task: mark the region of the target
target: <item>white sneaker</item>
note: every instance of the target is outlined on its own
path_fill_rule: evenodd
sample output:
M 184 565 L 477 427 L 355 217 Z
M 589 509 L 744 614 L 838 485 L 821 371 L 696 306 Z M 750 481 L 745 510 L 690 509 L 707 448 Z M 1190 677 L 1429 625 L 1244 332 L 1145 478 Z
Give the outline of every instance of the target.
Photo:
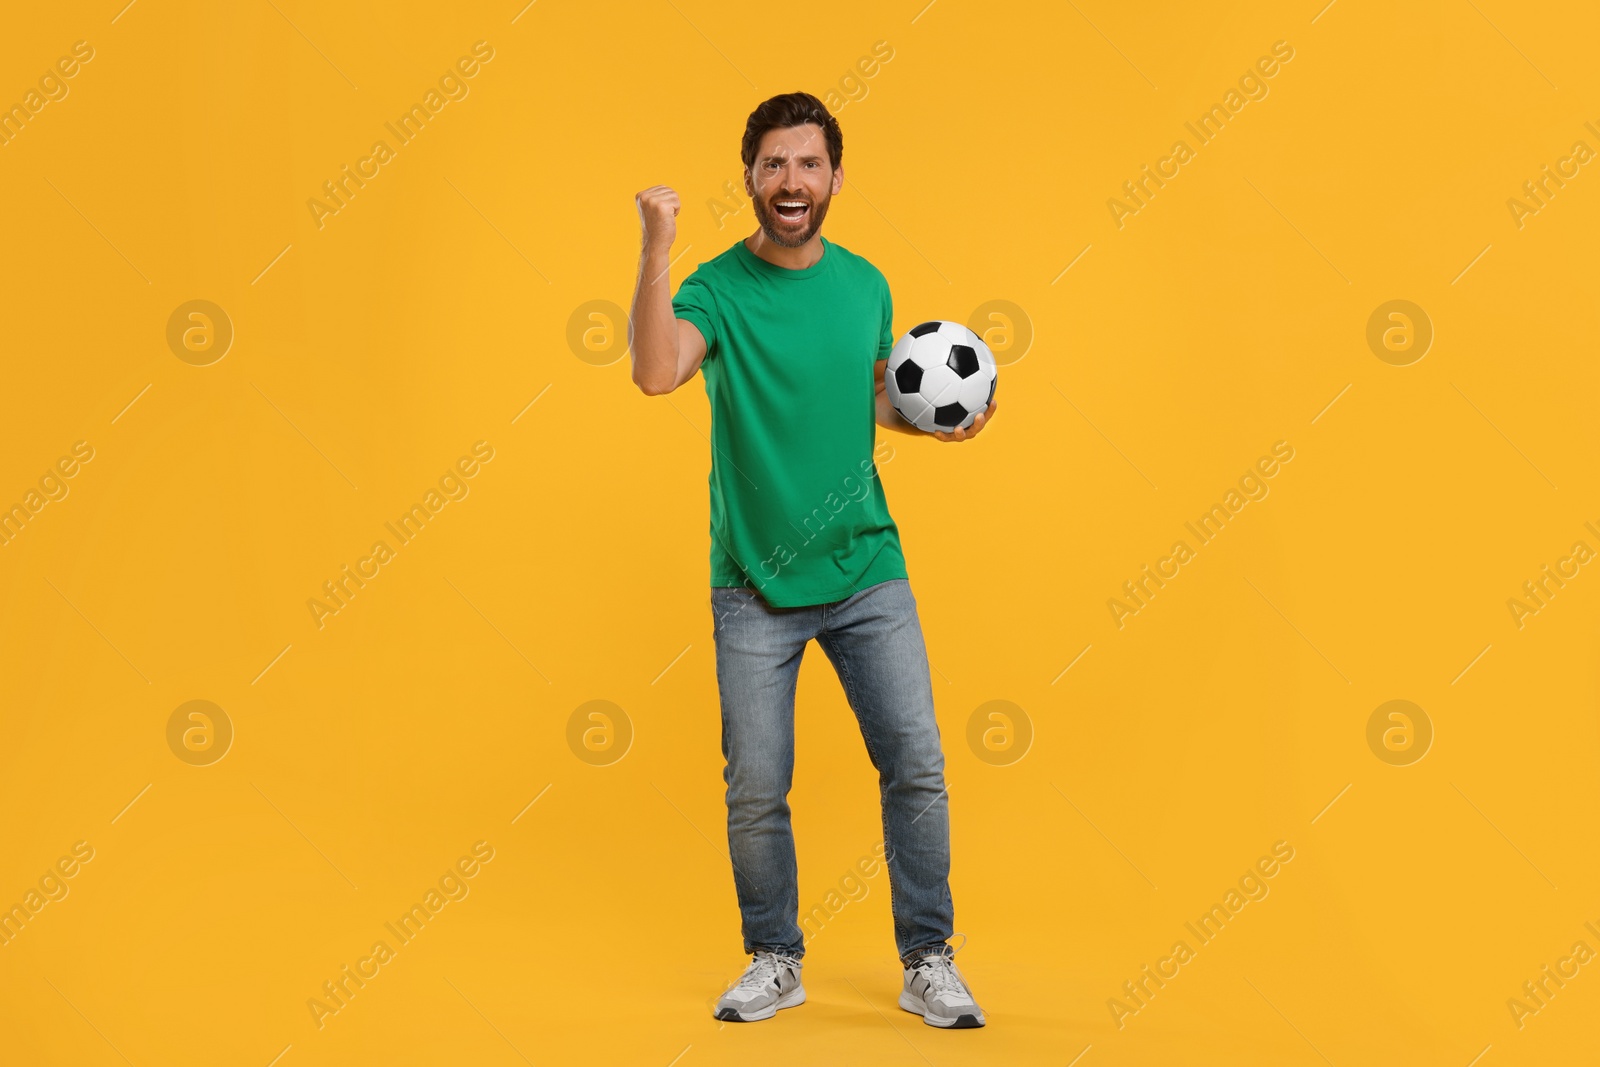
M 943 1028 L 973 1028 L 985 1026 L 985 1015 L 975 1001 L 953 961 L 955 950 L 946 944 L 941 952 L 924 956 L 904 971 L 904 988 L 899 999 L 901 1009 L 922 1015 L 926 1024 Z
M 762 951 L 754 954 L 754 959 L 741 977 L 718 1001 L 714 1011 L 715 1018 L 725 1021 L 758 1021 L 773 1017 L 778 1009 L 799 1005 L 807 999 L 800 978 L 801 960 L 795 957 Z

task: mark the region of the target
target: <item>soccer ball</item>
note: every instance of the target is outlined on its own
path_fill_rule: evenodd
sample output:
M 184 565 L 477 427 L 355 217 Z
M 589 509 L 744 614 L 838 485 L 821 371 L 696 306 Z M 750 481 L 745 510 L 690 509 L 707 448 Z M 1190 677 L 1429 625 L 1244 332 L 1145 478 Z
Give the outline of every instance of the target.
M 974 332 L 959 323 L 937 320 L 921 323 L 900 338 L 891 351 L 885 372 L 886 390 L 895 410 L 921 430 L 950 432 L 970 427 L 976 416 L 986 410 L 996 391 L 997 365 L 988 347 Z

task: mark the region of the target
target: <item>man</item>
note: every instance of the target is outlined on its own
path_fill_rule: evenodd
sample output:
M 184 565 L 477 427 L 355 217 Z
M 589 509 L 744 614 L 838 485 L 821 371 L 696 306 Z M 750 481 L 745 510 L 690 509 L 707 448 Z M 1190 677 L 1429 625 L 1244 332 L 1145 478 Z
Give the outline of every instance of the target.
M 875 426 L 921 436 L 889 403 L 883 373 L 894 341 L 889 284 L 875 266 L 819 234 L 832 198 L 843 187 L 842 134 L 835 117 L 811 94 L 793 92 L 766 100 L 749 116 L 741 147 L 745 183 L 760 229 L 694 271 L 671 299 L 668 275 L 680 198 L 664 185 L 637 194 L 644 243 L 631 315 L 632 380 L 649 396 L 672 392 L 702 369 L 712 412 L 711 579 L 730 853 L 750 966 L 714 1009 L 719 1020 L 756 1021 L 803 1002 L 796 860 L 787 796 L 793 779 L 795 683 L 805 645 L 815 637 L 836 669 L 878 772 L 895 933 L 905 981 L 899 1005 L 939 1027 L 982 1027 L 986 1019 L 953 963 L 947 798 L 926 651 L 897 531 L 873 459 Z M 943 442 L 975 437 L 996 410 L 993 401 L 968 429 L 932 435 Z

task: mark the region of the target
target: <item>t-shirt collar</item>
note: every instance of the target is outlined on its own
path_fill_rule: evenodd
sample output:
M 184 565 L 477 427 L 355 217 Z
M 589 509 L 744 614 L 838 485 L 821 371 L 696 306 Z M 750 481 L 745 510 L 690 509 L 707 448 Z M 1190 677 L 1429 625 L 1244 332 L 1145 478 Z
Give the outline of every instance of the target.
M 790 280 L 802 280 L 819 276 L 823 273 L 825 266 L 832 263 L 829 251 L 831 244 L 826 238 L 819 236 L 823 249 L 823 254 L 817 262 L 806 268 L 800 269 L 785 268 L 772 263 L 751 252 L 743 239 L 737 242 L 738 255 L 755 271 L 773 277 Z

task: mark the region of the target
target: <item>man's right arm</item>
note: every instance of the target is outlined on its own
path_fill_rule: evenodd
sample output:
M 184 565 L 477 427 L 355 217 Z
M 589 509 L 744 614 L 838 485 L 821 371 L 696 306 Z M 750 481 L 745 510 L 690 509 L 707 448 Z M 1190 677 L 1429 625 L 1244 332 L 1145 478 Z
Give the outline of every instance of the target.
M 636 195 L 643 237 L 638 276 L 630 314 L 630 346 L 633 382 L 647 395 L 670 393 L 693 377 L 708 349 L 700 330 L 686 320 L 674 317 L 669 281 L 670 249 L 676 235 L 675 219 L 680 207 L 678 195 L 667 186 L 654 186 Z

